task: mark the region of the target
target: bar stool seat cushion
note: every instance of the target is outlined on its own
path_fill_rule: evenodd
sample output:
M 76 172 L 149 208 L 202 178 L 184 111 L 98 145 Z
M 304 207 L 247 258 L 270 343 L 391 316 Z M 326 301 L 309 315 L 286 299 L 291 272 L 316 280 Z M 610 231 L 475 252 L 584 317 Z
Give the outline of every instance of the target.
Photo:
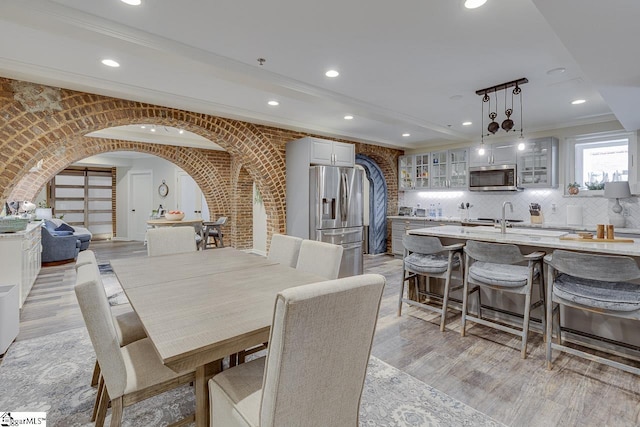
M 521 287 L 527 284 L 529 271 L 527 266 L 523 266 L 506 264 L 500 264 L 476 261 L 469 269 L 469 276 L 479 282 L 495 286 L 508 287 Z M 538 275 L 535 270 L 534 277 Z
M 565 274 L 561 274 L 556 277 L 553 286 L 553 293 L 557 296 L 561 298 L 581 305 L 615 311 L 626 312 L 636 311 L 640 309 L 640 284 L 625 282 L 610 282 L 598 281 L 576 277 Z
M 448 270 L 448 255 L 438 254 L 427 254 L 413 253 L 404 258 L 406 267 L 408 267 L 413 272 L 429 274 L 441 274 Z M 459 266 L 459 262 L 458 258 L 454 258 L 452 264 L 453 268 Z

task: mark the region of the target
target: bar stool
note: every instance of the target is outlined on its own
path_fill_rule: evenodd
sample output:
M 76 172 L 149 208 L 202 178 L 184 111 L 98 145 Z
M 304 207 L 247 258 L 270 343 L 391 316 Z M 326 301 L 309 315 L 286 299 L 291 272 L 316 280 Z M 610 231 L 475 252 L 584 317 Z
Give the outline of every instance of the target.
M 530 310 L 544 305 L 544 278 L 542 272 L 542 262 L 545 252 L 535 252 L 523 256 L 517 245 L 491 243 L 468 240 L 464 248 L 465 256 L 465 273 L 463 297 L 461 336 L 466 336 L 466 322 L 470 321 L 522 337 L 521 357 L 526 359 L 526 352 L 530 315 Z M 479 287 L 491 289 L 497 291 L 525 295 L 525 301 L 522 330 L 515 329 L 502 324 L 482 319 L 480 291 L 478 294 L 478 316 L 468 315 L 468 307 L 469 285 L 475 285 L 472 292 Z M 540 300 L 531 304 L 533 282 L 536 278 L 540 291 Z M 544 332 L 545 321 L 544 317 L 545 313 L 543 308 L 542 313 L 542 324 Z M 527 261 L 527 265 L 515 265 Z
M 464 244 L 460 243 L 443 247 L 438 237 L 409 235 L 403 235 L 404 252 L 403 265 L 403 276 L 400 289 L 398 309 L 398 316 L 401 316 L 402 307 L 404 303 L 441 314 L 440 329 L 443 333 L 445 329 L 449 292 L 462 288 L 462 285 L 451 288 L 451 279 L 453 268 L 459 268 L 461 280 L 463 276 L 462 251 Z M 437 278 L 446 279 L 442 296 L 429 292 L 428 285 L 429 278 Z M 408 297 L 404 298 L 405 281 L 414 280 L 415 294 L 417 301 Z M 441 298 L 443 303 L 440 308 L 420 302 L 422 296 Z M 427 283 L 427 288 L 424 293 L 420 289 L 418 279 L 420 275 L 426 277 Z
M 547 318 L 551 318 L 555 303 L 558 312 L 557 331 L 558 343 L 552 343 L 552 321 L 546 325 L 546 357 L 548 370 L 552 368 L 552 350 L 554 349 L 572 354 L 589 360 L 598 362 L 638 375 L 640 374 L 639 368 L 569 347 L 562 344 L 560 311 L 559 306 L 572 307 L 584 311 L 597 313 L 601 315 L 640 320 L 640 284 L 628 282 L 640 278 L 640 270 L 635 260 L 631 257 L 588 254 L 555 249 L 552 255 L 547 255 L 544 260 L 548 267 L 548 283 L 546 301 Z

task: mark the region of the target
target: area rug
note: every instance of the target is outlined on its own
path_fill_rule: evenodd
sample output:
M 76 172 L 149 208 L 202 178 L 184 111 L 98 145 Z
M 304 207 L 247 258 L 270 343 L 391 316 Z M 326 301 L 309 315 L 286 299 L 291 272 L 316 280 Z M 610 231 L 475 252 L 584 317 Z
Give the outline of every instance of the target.
M 113 306 L 123 304 L 127 304 L 128 300 L 109 262 L 106 263 L 99 263 L 98 266 L 105 291 L 107 295 L 110 306 Z
M 47 426 L 91 426 L 90 417 L 96 391 L 89 384 L 95 357 L 88 335 L 85 328 L 78 328 L 39 338 L 14 342 L 0 364 L 0 414 L 6 411 L 47 412 Z M 360 426 L 396 427 L 441 426 L 503 426 L 498 422 L 374 357 L 370 358 L 360 411 Z M 195 405 L 193 389 L 188 385 L 125 408 L 122 426 L 155 426 L 166 425 L 194 413 Z M 106 425 L 111 421 L 108 414 Z

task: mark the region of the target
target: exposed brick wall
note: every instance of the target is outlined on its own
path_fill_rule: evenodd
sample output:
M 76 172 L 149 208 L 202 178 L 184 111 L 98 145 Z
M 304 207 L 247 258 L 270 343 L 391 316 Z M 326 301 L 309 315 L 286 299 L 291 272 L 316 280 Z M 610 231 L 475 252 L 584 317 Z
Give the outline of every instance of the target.
M 214 220 L 223 214 L 229 217 L 229 244 L 244 248 L 252 246 L 251 204 L 252 200 L 251 182 L 255 182 L 262 195 L 267 217 L 267 235 L 285 230 L 286 195 L 285 164 L 285 143 L 291 140 L 310 135 L 315 135 L 136 102 L 0 78 L 0 200 L 32 200 L 46 183 L 58 172 L 72 163 L 89 156 L 112 151 L 137 151 L 157 155 L 179 166 L 192 176 L 203 191 Z M 143 123 L 178 127 L 202 136 L 222 146 L 225 152 L 106 139 L 88 138 L 84 134 L 110 127 Z M 397 205 L 397 158 L 402 151 L 360 143 L 356 143 L 356 152 L 365 154 L 378 162 L 386 178 L 389 191 L 389 212 L 395 212 Z M 41 159 L 45 160 L 43 169 L 35 174 L 28 171 Z

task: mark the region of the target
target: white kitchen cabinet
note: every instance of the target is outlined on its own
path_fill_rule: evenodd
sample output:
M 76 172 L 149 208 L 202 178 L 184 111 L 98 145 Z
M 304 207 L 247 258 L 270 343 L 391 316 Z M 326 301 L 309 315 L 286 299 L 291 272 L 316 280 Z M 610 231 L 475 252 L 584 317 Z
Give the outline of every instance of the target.
M 517 170 L 519 186 L 526 188 L 547 188 L 552 187 L 557 188 L 558 184 L 558 139 L 553 137 L 547 137 L 526 141 L 524 150 L 518 151 L 517 156 Z
M 27 229 L 21 232 L 0 234 L 0 283 L 18 285 L 19 289 L 19 307 L 21 308 L 31 289 L 40 270 L 41 264 L 41 229 L 40 222 L 28 224 Z
M 398 177 L 399 189 L 401 191 L 406 190 L 410 190 L 415 188 L 414 170 L 415 165 L 414 164 L 415 156 L 411 155 L 405 155 L 399 157 L 398 163 L 398 167 L 399 179 Z
M 425 218 L 413 217 L 408 217 L 405 219 L 392 219 L 392 254 L 398 256 L 402 257 L 404 253 L 404 247 L 402 243 L 402 236 L 404 236 L 408 230 L 423 228 L 427 227 L 427 222 Z
M 481 166 L 511 164 L 516 164 L 517 160 L 517 143 L 510 142 L 508 143 L 503 143 L 485 144 L 485 154 L 479 154 L 479 146 L 472 147 L 469 156 L 469 163 L 470 167 Z
M 315 165 L 343 166 L 352 167 L 355 165 L 355 145 L 350 144 L 310 137 L 306 137 L 295 141 L 289 142 L 288 146 L 297 144 L 303 147 L 303 150 L 308 153 L 308 160 L 310 164 Z
M 399 181 L 399 190 L 412 190 L 462 188 L 466 188 L 468 184 L 467 176 L 468 168 L 468 148 L 420 154 L 401 156 L 398 161 Z

